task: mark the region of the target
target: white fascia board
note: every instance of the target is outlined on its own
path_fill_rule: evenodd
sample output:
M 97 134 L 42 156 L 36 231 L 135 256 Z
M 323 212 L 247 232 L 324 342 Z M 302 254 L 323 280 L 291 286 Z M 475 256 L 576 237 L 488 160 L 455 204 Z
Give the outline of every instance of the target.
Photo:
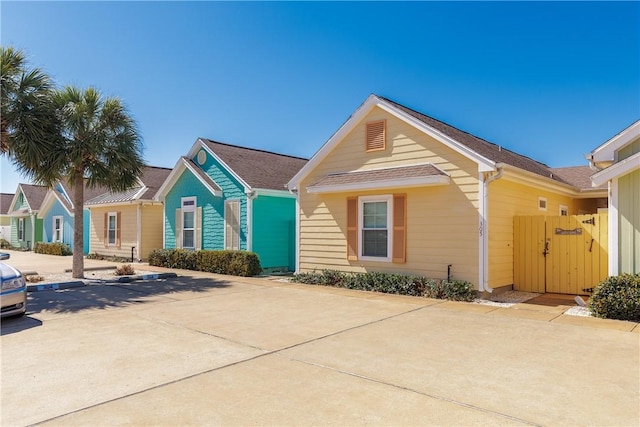
M 253 193 L 257 196 L 269 196 L 276 197 L 291 198 L 295 198 L 295 195 L 290 192 L 287 190 L 260 189 L 259 189 L 255 189 Z
M 365 101 L 352 115 L 312 157 L 298 173 L 288 182 L 287 187 L 290 191 L 298 188 L 300 182 L 305 178 L 366 115 L 376 106 L 430 136 L 457 152 L 477 163 L 480 172 L 484 172 L 495 171 L 497 168 L 495 162 L 489 160 L 456 141 L 424 123 L 400 110 L 392 105 L 372 94 Z
M 55 201 L 56 199 L 60 203 L 66 212 L 71 216 L 73 216 L 72 212 L 69 211 L 64 203 L 60 199 L 57 193 L 54 189 L 49 189 L 42 203 L 37 215 L 37 218 L 42 219 L 46 216 L 46 214 Z
M 214 152 L 199 138 L 198 140 L 200 147 L 204 149 L 208 153 L 225 169 L 242 185 L 245 193 L 248 193 L 252 191 L 252 188 L 232 169 Z M 189 158 L 191 158 L 196 154 L 191 154 L 191 150 Z
M 22 189 L 21 184 L 18 184 L 18 187 L 15 193 L 11 203 L 10 206 L 9 214 L 16 209 L 16 205 L 18 198 L 19 194 L 24 194 Z M 30 211 L 30 207 L 27 200 L 27 206 Z
M 447 185 L 451 182 L 449 176 L 436 175 L 438 176 L 418 177 L 394 179 L 381 182 L 368 182 L 320 186 L 307 187 L 307 193 L 332 193 L 371 190 L 395 188 L 402 188 L 421 187 L 443 185 Z
M 551 178 L 544 177 L 540 175 L 506 164 L 502 164 L 502 166 L 507 173 L 504 175 L 503 179 L 532 186 L 573 197 L 580 197 L 580 190 L 568 184 L 564 184 L 556 181 Z M 606 194 L 606 189 L 603 189 L 603 194 Z
M 409 124 L 440 142 L 449 148 L 455 151 L 478 164 L 478 168 L 479 172 L 488 172 L 497 170 L 496 163 L 488 159 L 448 136 L 399 109 L 381 100 L 377 106 Z
M 600 162 L 615 161 L 615 153 L 620 149 L 639 137 L 640 137 L 640 119 L 627 128 L 595 149 L 591 153 L 591 160 L 594 162 Z
M 142 183 L 142 187 L 141 188 L 132 198 L 132 199 L 136 200 L 140 198 L 148 189 L 142 182 L 141 180 L 140 183 Z
M 381 101 L 378 97 L 372 94 L 356 110 L 349 118 L 322 146 L 305 165 L 287 184 L 287 189 L 292 190 L 297 189 L 300 183 L 334 148 L 364 117 L 370 111 Z
M 159 189 L 153 200 L 158 201 L 164 201 L 165 196 L 178 180 L 184 170 L 187 169 L 216 197 L 220 197 L 223 193 L 221 191 L 213 188 L 205 181 L 200 176 L 193 168 L 188 161 L 181 157 L 176 164 L 167 178 Z
M 599 186 L 615 178 L 618 178 L 640 168 L 640 152 L 614 164 L 591 176 L 591 179 L 593 186 Z

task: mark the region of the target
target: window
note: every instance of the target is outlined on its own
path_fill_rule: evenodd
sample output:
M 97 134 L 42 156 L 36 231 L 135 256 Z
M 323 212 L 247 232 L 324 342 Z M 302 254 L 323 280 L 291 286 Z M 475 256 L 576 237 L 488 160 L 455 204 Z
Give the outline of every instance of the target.
M 19 218 L 18 221 L 18 239 L 19 241 L 23 241 L 24 239 L 24 218 Z
M 541 211 L 547 211 L 547 199 L 543 197 L 539 197 L 538 200 L 538 209 Z
M 559 211 L 559 215 L 562 216 L 568 216 L 568 207 L 564 205 L 560 205 Z
M 225 250 L 240 250 L 240 202 L 237 200 L 227 200 L 225 203 L 224 219 L 225 223 L 225 233 L 224 237 L 225 245 Z
M 107 232 L 107 244 L 110 246 L 115 246 L 117 243 L 117 213 L 113 212 L 108 213 Z
M 406 252 L 407 198 L 405 193 L 389 195 L 354 197 L 347 198 L 346 244 L 347 248 L 347 260 L 352 261 L 382 261 L 400 263 L 406 263 Z
M 360 197 L 359 202 L 360 214 L 359 218 L 360 258 L 365 259 L 369 257 L 381 260 L 389 260 L 392 227 L 390 225 L 392 201 L 390 196 L 375 196 L 371 197 Z
M 379 120 L 377 121 L 373 121 L 366 124 L 366 152 L 374 151 L 378 151 L 385 150 L 386 146 L 386 120 Z
M 62 242 L 63 236 L 63 217 L 61 216 L 54 216 L 53 219 L 53 230 L 52 241 L 55 242 Z
M 196 197 L 188 197 L 186 198 L 182 198 L 182 248 L 191 249 L 195 249 L 196 247 L 195 237 L 196 227 Z

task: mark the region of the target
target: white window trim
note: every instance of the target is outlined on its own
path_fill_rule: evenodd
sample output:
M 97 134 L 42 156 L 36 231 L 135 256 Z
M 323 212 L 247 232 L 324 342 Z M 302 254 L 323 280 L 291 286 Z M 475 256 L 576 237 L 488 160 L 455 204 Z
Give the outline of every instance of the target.
M 377 195 L 375 196 L 362 196 L 358 198 L 358 259 L 364 261 L 387 262 L 392 262 L 393 223 L 393 195 Z M 363 243 L 363 228 L 364 206 L 365 203 L 371 203 L 374 202 L 387 202 L 387 257 L 381 257 L 367 256 L 363 255 L 364 246 Z
M 118 226 L 117 220 L 118 222 L 117 212 L 108 212 L 107 217 L 107 244 L 108 246 L 113 247 L 117 246 L 118 236 L 117 234 Z M 110 220 L 112 216 L 114 219 L 114 240 L 112 244 L 110 241 L 110 225 L 111 221 Z
M 538 210 L 546 212 L 548 208 L 548 202 L 546 197 L 538 197 Z M 541 207 L 541 202 L 544 202 L 545 206 L 543 207 Z
M 53 222 L 52 227 L 52 242 L 62 242 L 63 240 L 64 220 L 63 216 L 57 215 L 59 216 L 53 216 L 52 219 Z M 59 239 L 56 239 L 56 220 L 59 219 L 60 223 L 60 227 L 59 229 L 60 233 L 59 235 Z
M 181 237 L 182 241 L 180 246 L 185 249 L 195 250 L 197 245 L 196 240 L 196 234 L 197 226 L 196 222 L 197 198 L 196 196 L 192 196 L 188 197 L 181 197 L 181 214 L 182 230 Z M 193 228 L 185 228 L 184 214 L 187 212 L 193 212 L 194 216 L 194 221 Z M 193 230 L 193 246 L 185 246 L 185 231 Z M 193 202 L 192 204 L 184 205 L 188 202 Z
M 24 241 L 25 237 L 25 223 L 24 218 L 18 218 L 18 229 L 17 233 L 18 237 L 18 241 Z
M 568 206 L 564 205 L 560 205 L 559 208 L 559 215 L 562 216 L 569 216 L 569 210 Z M 566 212 L 566 215 L 563 215 L 563 211 Z

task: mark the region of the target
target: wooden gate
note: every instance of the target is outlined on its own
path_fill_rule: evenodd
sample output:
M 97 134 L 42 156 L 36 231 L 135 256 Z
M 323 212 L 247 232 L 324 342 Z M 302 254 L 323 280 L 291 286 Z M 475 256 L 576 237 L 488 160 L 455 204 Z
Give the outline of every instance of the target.
M 591 289 L 607 277 L 607 214 L 591 214 L 587 215 L 561 216 L 548 217 L 540 216 L 514 217 L 514 290 L 581 295 L 589 294 Z

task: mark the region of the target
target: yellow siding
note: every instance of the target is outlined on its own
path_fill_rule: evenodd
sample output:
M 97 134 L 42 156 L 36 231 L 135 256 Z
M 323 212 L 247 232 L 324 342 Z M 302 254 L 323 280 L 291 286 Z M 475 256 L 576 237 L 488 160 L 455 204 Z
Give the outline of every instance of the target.
M 531 186 L 511 181 L 506 176 L 490 184 L 488 188 L 488 225 L 489 283 L 491 287 L 513 285 L 513 248 L 514 216 L 535 215 L 559 216 L 560 205 L 568 206 L 569 215 L 576 215 L 580 213 L 597 213 L 597 201 L 593 199 L 575 199 Z M 538 197 L 543 197 L 547 199 L 547 211 L 538 210 Z
M 143 205 L 141 208 L 142 228 L 141 226 L 140 258 L 146 260 L 150 252 L 154 249 L 161 249 L 163 246 L 163 205 Z
M 338 269 L 344 271 L 376 271 L 418 274 L 433 278 L 445 278 L 447 274 L 447 265 L 452 264 L 452 277 L 478 284 L 478 179 L 477 164 L 380 109 L 376 108 L 349 133 L 300 185 L 300 270 L 305 271 L 325 269 Z M 395 193 L 407 193 L 407 246 L 406 263 L 348 261 L 346 257 L 346 215 L 347 197 Z M 431 162 L 450 175 L 451 181 L 450 185 L 416 188 L 407 188 L 331 194 L 308 194 L 305 189 L 329 173 L 383 168 Z M 365 125 L 367 121 L 387 119 L 387 147 L 384 151 L 365 152 Z
M 0 215 L 0 226 L 10 226 L 11 224 L 11 217 L 4 215 Z
M 108 256 L 115 256 L 127 258 L 131 258 L 131 248 L 135 246 L 134 258 L 146 260 L 152 249 L 162 248 L 163 242 L 162 230 L 163 224 L 163 205 L 151 205 L 127 204 L 118 206 L 91 208 L 90 240 L 90 252 Z M 104 214 L 111 212 L 120 212 L 121 216 L 121 238 L 120 247 L 112 246 L 105 246 L 104 237 Z M 138 222 L 138 209 L 140 209 L 141 218 Z M 137 231 L 140 224 L 140 233 Z

